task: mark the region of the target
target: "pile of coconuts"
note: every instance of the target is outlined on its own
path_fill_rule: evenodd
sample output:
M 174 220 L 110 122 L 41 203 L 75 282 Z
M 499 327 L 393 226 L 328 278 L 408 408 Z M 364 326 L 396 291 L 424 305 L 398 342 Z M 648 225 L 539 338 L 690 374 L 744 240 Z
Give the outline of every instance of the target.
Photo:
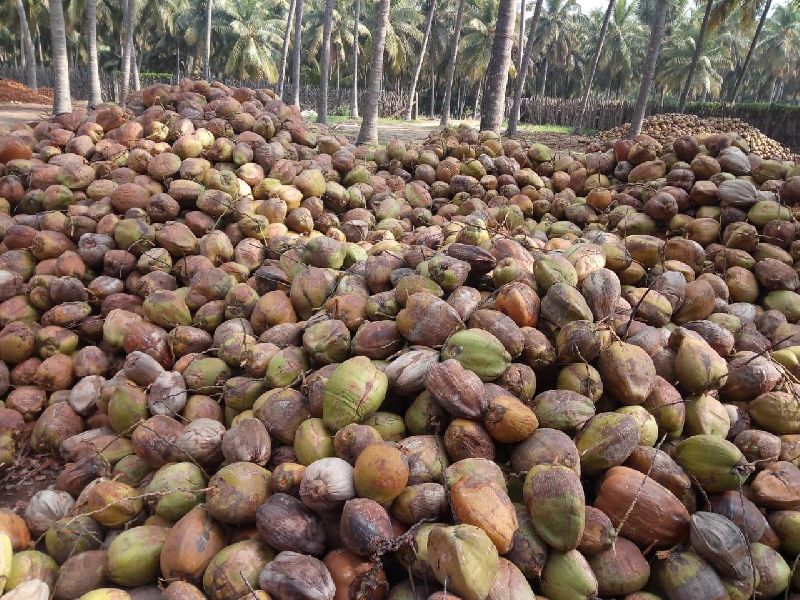
M 738 135 L 683 136 L 667 147 L 647 136 L 617 142 L 607 152 L 563 153 L 463 127 L 436 132 L 418 146 L 358 147 L 306 123 L 271 92 L 185 79 L 175 86 L 154 85 L 123 106 L 76 110 L 0 136 L 0 463 L 9 467 L 20 451 L 58 455 L 64 465 L 52 488 L 37 492 L 20 514 L 0 510 L 0 585 L 4 599 L 107 600 L 591 600 L 734 600 L 800 597 L 800 575 L 793 569 L 800 549 L 800 250 L 793 210 L 800 201 L 800 167 L 749 153 Z
M 679 113 L 664 113 L 645 117 L 641 131 L 665 145 L 671 145 L 676 138 L 694 135 L 702 139 L 705 136 L 723 133 L 736 135 L 741 138 L 741 144 L 752 152 L 767 158 L 775 158 L 781 160 L 792 160 L 796 156 L 793 152 L 746 121 L 735 117 L 704 117 L 696 115 Z M 621 137 L 625 137 L 631 124 L 624 124 L 597 134 L 601 142 L 613 142 Z

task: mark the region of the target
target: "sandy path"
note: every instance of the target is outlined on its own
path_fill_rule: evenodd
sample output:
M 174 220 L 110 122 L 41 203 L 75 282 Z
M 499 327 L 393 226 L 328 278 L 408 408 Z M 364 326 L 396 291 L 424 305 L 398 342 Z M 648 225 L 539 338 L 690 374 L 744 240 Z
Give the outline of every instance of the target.
M 45 118 L 50 115 L 51 106 L 36 104 L 14 103 L 6 103 L 0 102 L 0 131 L 8 130 L 14 125 L 21 123 L 25 123 Z

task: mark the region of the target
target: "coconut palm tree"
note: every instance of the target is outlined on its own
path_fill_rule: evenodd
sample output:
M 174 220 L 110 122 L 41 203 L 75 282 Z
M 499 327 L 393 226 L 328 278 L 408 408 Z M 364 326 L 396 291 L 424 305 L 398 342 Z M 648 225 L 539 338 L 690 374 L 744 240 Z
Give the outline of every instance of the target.
M 492 56 L 493 41 L 496 29 L 496 21 L 501 0 L 482 0 L 467 5 L 464 24 L 462 30 L 459 53 L 463 58 L 457 66 L 457 75 L 473 83 L 481 81 L 485 75 Z
M 440 123 L 442 127 L 449 125 L 451 99 L 452 95 L 452 88 L 456 65 L 461 34 L 462 30 L 465 5 L 465 0 L 460 0 L 457 8 L 450 48 L 447 57 L 446 77 L 443 103 Z
M 293 44 L 293 61 L 292 65 L 293 95 L 293 103 L 296 107 L 300 108 L 300 85 L 301 63 L 302 30 L 303 24 L 303 0 L 295 0 L 295 16 L 294 14 L 295 26 Z
M 353 40 L 353 56 L 352 60 L 353 64 L 353 77 L 351 103 L 351 118 L 359 118 L 358 97 L 358 73 L 359 51 L 359 40 L 360 14 L 361 0 L 355 0 L 354 15 Z
M 35 90 L 38 89 L 36 74 L 36 65 L 35 54 L 26 12 L 22 0 L 16 0 L 16 7 L 18 14 L 25 66 L 25 82 L 28 87 Z
M 509 122 L 507 131 L 507 135 L 516 135 L 520 114 L 522 96 L 536 40 L 536 32 L 538 28 L 542 10 L 543 0 L 537 0 L 529 29 L 528 37 L 521 63 L 517 76 L 517 81 L 512 108 L 509 117 Z
M 413 59 L 419 52 L 423 37 L 420 27 L 424 13 L 417 4 L 418 0 L 394 0 L 391 6 L 389 20 L 387 26 L 385 46 L 385 70 L 388 75 L 400 83 L 404 75 L 410 75 L 416 63 Z
M 58 114 L 72 111 L 69 72 L 67 54 L 66 35 L 62 0 L 49 0 L 49 18 L 51 34 L 51 43 L 55 76 L 53 113 Z
M 180 8 L 176 20 L 177 30 L 183 32 L 182 40 L 193 52 L 187 59 L 187 70 L 196 74 L 202 74 L 205 63 L 205 34 L 209 17 L 214 21 L 214 15 L 207 15 L 207 4 L 198 2 L 189 2 Z M 210 48 L 221 45 L 220 35 L 217 28 L 212 27 L 211 32 Z M 212 52 L 209 62 L 214 60 L 216 56 L 222 57 L 225 53 L 217 52 Z
M 778 6 L 767 21 L 763 30 L 762 39 L 756 52 L 759 64 L 765 65 L 764 69 L 759 71 L 760 76 L 755 79 L 760 83 L 756 93 L 761 93 L 767 101 L 773 102 L 778 99 L 786 81 L 793 81 L 798 75 L 798 70 L 800 66 L 800 7 L 791 4 Z
M 714 0 L 705 0 L 705 7 L 701 25 L 698 35 L 694 43 L 694 48 L 688 70 L 686 74 L 686 82 L 684 86 L 679 99 L 678 112 L 684 112 L 686 104 L 692 84 L 694 76 L 700 57 L 703 52 L 703 48 L 709 27 L 709 23 L 714 5 Z
M 762 12 L 743 64 L 740 70 L 730 97 L 731 103 L 736 103 L 743 82 L 746 75 L 755 50 L 758 45 L 764 26 L 772 6 L 772 0 L 766 0 L 763 6 Z M 754 6 L 751 2 L 750 6 Z
M 699 36 L 697 22 L 692 26 L 675 28 L 673 34 L 666 39 L 661 53 L 656 80 L 666 92 L 686 91 L 687 97 L 715 97 L 719 95 L 723 81 L 723 74 L 733 68 L 733 63 L 722 38 L 713 35 L 706 39 L 701 53 L 697 55 L 695 43 Z M 686 82 L 687 64 L 693 63 L 694 67 L 691 73 L 692 79 Z
M 576 130 L 580 131 L 583 124 L 583 120 L 587 106 L 589 97 L 599 61 L 600 57 L 607 33 L 613 10 L 616 4 L 616 0 L 609 0 L 597 41 L 597 45 L 593 54 L 589 75 L 585 84 L 585 89 L 582 100 L 581 108 L 575 125 Z
M 412 117 L 412 110 L 414 105 L 417 85 L 422 68 L 430 36 L 437 2 L 437 0 L 431 0 L 421 49 L 409 93 L 409 99 L 406 114 L 406 121 L 411 121 Z
M 353 23 L 352 4 L 348 1 L 339 0 L 334 6 L 331 19 L 330 60 L 330 69 L 331 73 L 336 69 L 337 90 L 340 86 L 342 62 L 347 68 L 347 61 L 353 46 Z M 313 3 L 310 10 L 306 12 L 304 18 L 305 27 L 304 37 L 306 41 L 304 45 L 310 61 L 321 52 L 324 34 L 325 8 L 322 2 Z M 360 39 L 369 38 L 369 30 L 363 23 L 359 23 L 359 35 Z
M 225 74 L 241 79 L 259 80 L 263 79 L 278 82 L 278 50 L 281 44 L 283 19 L 274 16 L 280 12 L 277 3 L 261 0 L 229 0 L 222 5 L 218 18 L 227 23 L 216 28 L 229 42 L 228 57 L 223 69 Z
M 506 97 L 505 93 L 509 74 L 509 67 L 511 63 L 511 54 L 513 43 L 513 32 L 516 9 L 516 0 L 501 0 L 500 3 L 492 48 L 492 55 L 486 74 L 486 88 L 483 98 L 481 110 L 481 130 L 491 130 L 496 131 L 500 128 L 504 114 Z
M 635 0 L 617 0 L 616 6 L 609 24 L 606 40 L 602 49 L 598 67 L 600 75 L 599 80 L 603 82 L 610 95 L 612 88 L 616 87 L 617 92 L 626 90 L 634 75 L 634 64 L 643 59 L 646 42 L 645 29 L 640 19 L 637 18 Z
M 641 132 L 645 114 L 647 102 L 655 75 L 656 65 L 666 26 L 666 19 L 669 3 L 663 0 L 658 0 L 655 5 L 652 20 L 650 38 L 644 64 L 642 70 L 642 75 L 640 87 L 631 122 L 631 126 L 627 136 L 631 138 L 638 136 Z
M 292 26 L 292 21 L 295 10 L 296 0 L 291 0 L 288 12 L 287 13 L 280 63 L 280 72 L 278 86 L 278 94 L 282 99 L 285 83 L 286 71 L 288 52 Z
M 383 69 L 385 42 L 391 4 L 391 0 L 379 0 L 372 37 L 373 42 L 371 68 L 367 85 L 363 118 L 356 144 L 377 143 L 378 139 L 377 123 L 380 93 L 383 76 Z
M 204 79 L 208 80 L 210 77 L 210 59 L 211 37 L 212 24 L 213 0 L 207 0 L 206 5 L 205 41 L 204 50 L 205 54 L 204 59 Z
M 537 40 L 535 51 L 542 57 L 539 76 L 540 94 L 544 95 L 547 90 L 546 85 L 550 68 L 558 68 L 566 72 L 571 72 L 578 65 L 581 33 L 585 28 L 588 22 L 586 16 L 581 13 L 580 6 L 576 0 L 547 0 L 536 32 Z
M 517 61 L 516 68 L 517 72 L 521 71 L 525 42 L 525 33 L 526 9 L 528 0 L 520 0 L 520 10 L 517 47 Z
M 99 71 L 97 41 L 97 35 L 96 0 L 86 0 L 86 22 L 90 77 L 90 90 L 88 102 L 90 107 L 95 107 L 102 103 L 102 95 Z
M 133 51 L 133 38 L 136 0 L 122 0 L 124 12 L 123 15 L 123 30 L 124 34 L 122 58 L 122 71 L 121 100 L 124 101 L 128 95 L 131 76 L 131 67 Z
M 327 124 L 328 98 L 328 86 L 330 66 L 331 42 L 331 37 L 332 23 L 335 0 L 326 0 L 325 7 L 322 48 L 320 61 L 321 67 L 321 76 L 317 123 Z

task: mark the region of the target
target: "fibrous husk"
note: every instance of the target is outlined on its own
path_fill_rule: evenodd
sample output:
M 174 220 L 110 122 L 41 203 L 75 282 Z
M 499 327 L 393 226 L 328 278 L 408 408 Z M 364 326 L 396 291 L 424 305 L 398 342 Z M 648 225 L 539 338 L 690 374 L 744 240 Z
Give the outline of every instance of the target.
M 277 597 L 290 596 L 299 600 L 330 600 L 334 595 L 336 591 L 335 585 L 327 568 L 323 562 L 313 557 L 289 551 L 285 551 L 280 553 L 263 568 L 258 579 L 260 588 Z
M 210 517 L 206 508 L 202 506 L 194 508 L 175 523 L 169 530 L 165 538 L 160 558 L 160 573 L 166 580 L 178 578 L 192 582 L 199 582 L 212 558 L 224 547 L 225 537 L 221 527 Z
M 225 600 L 246 597 L 250 590 L 258 587 L 258 579 L 262 569 L 275 555 L 274 551 L 257 540 L 246 540 L 229 545 L 224 548 L 212 558 L 207 567 L 203 576 L 203 589 L 211 600 Z
M 645 474 L 622 466 L 611 468 L 605 475 L 594 505 L 608 515 L 615 527 L 622 525 L 621 534 L 640 545 L 665 548 L 689 539 L 689 513 L 683 504 L 667 489 Z
M 524 483 L 524 498 L 535 532 L 550 546 L 561 553 L 577 548 L 583 536 L 585 523 L 585 497 L 579 478 L 572 469 L 559 465 L 538 465 L 529 470 Z
M 162 527 L 145 525 L 133 528 L 123 532 L 109 545 L 106 557 L 106 572 L 109 579 L 116 584 L 130 587 L 141 586 L 155 581 L 159 573 L 159 560 L 168 530 Z
M 499 560 L 496 548 L 487 535 L 480 528 L 470 525 L 458 525 L 451 527 L 433 528 L 428 539 L 428 560 L 437 579 L 441 584 L 445 584 L 465 600 L 485 600 L 491 589 L 498 572 Z

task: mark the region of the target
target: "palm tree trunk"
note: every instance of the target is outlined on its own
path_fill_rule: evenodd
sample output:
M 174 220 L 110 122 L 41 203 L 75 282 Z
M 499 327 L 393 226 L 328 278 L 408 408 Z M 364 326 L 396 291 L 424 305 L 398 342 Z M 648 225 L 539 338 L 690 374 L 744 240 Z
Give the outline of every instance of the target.
M 544 96 L 546 92 L 546 86 L 548 73 L 549 63 L 547 57 L 545 57 L 543 63 L 543 67 L 540 82 L 540 96 Z
M 364 114 L 356 144 L 378 143 L 378 138 L 377 124 L 380 93 L 383 77 L 383 65 L 386 33 L 389 17 L 391 0 L 380 0 L 377 8 L 375 25 L 372 33 L 373 39 L 373 55 L 369 78 L 367 82 Z
M 296 4 L 295 0 L 291 0 L 286 20 L 286 27 L 284 35 L 281 57 L 280 68 L 280 72 L 278 84 L 278 94 L 279 98 L 283 98 L 285 83 L 286 72 L 289 44 L 291 36 L 292 26 L 292 20 Z
M 175 75 L 175 83 L 177 84 L 180 80 L 181 76 L 180 61 L 180 40 L 176 45 L 176 52 Z
M 433 61 L 430 61 L 430 70 L 429 74 L 430 88 L 430 116 L 432 120 L 435 115 L 435 102 L 436 98 L 435 89 L 435 74 Z
M 505 111 L 506 103 L 506 91 L 513 44 L 513 33 L 517 0 L 501 0 L 500 2 L 490 61 L 487 70 L 486 90 L 484 94 L 480 129 L 497 131 L 501 126 Z
M 97 42 L 96 27 L 97 23 L 96 16 L 96 0 L 87 0 L 85 5 L 87 30 L 90 78 L 89 107 L 95 107 L 102 103 L 102 93 L 99 72 Z
M 731 103 L 736 104 L 739 93 L 755 49 L 758 44 L 762 31 L 772 4 L 772 0 L 767 0 L 762 13 L 756 30 L 747 53 L 744 63 L 736 81 L 731 97 Z
M 122 63 L 122 73 L 121 96 L 120 101 L 124 102 L 128 94 L 130 85 L 133 42 L 133 17 L 135 5 L 135 0 L 123 0 L 123 27 L 124 33 Z
M 358 74 L 359 52 L 360 9 L 361 5 L 360 0 L 356 0 L 355 3 L 354 29 L 353 34 L 353 78 L 351 104 L 351 118 L 359 118 L 358 99 Z
M 531 63 L 531 59 L 535 42 L 536 33 L 542 10 L 543 0 L 537 0 L 535 7 L 534 13 L 529 30 L 528 37 L 521 64 L 518 72 L 513 104 L 508 124 L 507 134 L 512 135 L 516 134 L 520 115 L 521 103 L 528 71 Z
M 418 81 L 422 68 L 426 51 L 430 36 L 437 0 L 431 0 L 430 10 L 427 18 L 425 31 L 419 58 L 413 77 L 409 95 L 409 101 L 406 113 L 406 121 L 411 121 L 412 117 L 412 109 L 414 105 Z
M 293 103 L 299 110 L 300 104 L 300 82 L 302 33 L 303 11 L 303 0 L 296 0 L 295 11 L 295 15 L 293 49 L 293 62 L 292 66 L 293 74 Z
M 517 50 L 518 54 L 517 59 L 517 76 L 519 79 L 519 74 L 521 73 L 524 50 L 525 23 L 526 13 L 526 5 L 528 0 L 521 0 L 520 7 L 520 22 L 519 26 Z
M 651 27 L 650 39 L 645 60 L 643 67 L 641 83 L 631 122 L 631 126 L 628 135 L 629 139 L 638 136 L 641 132 L 647 105 L 648 99 L 654 78 L 659 53 L 665 30 L 666 15 L 668 7 L 668 1 L 656 2 L 654 21 Z
M 132 71 L 132 75 L 133 89 L 136 91 L 140 90 L 141 86 L 140 76 L 139 71 L 139 65 L 137 57 L 135 46 L 132 49 L 131 61 Z
M 589 97 L 607 32 L 611 16 L 614 8 L 616 4 L 616 0 L 609 0 L 608 6 L 606 11 L 592 61 L 590 72 L 587 81 L 578 118 L 575 127 L 576 131 L 581 131 Z M 713 3 L 713 0 L 708 1 Z
M 205 80 L 209 80 L 210 76 L 210 47 L 212 24 L 213 0 L 207 0 L 206 9 L 206 19 L 205 38 L 204 53 L 205 51 L 204 60 L 204 74 L 203 76 Z
M 327 124 L 328 98 L 328 90 L 330 67 L 330 46 L 333 12 L 335 0 L 326 0 L 323 27 L 323 36 L 320 61 L 321 69 L 320 94 L 319 97 L 317 122 L 323 124 Z
M 710 17 L 714 2 L 714 0 L 706 0 L 706 6 L 698 37 L 695 43 L 695 47 L 689 67 L 685 84 L 679 100 L 678 113 L 684 113 L 690 91 L 694 75 L 700 56 L 702 53 L 708 28 Z
M 478 112 L 480 104 L 481 91 L 483 88 L 485 77 L 483 77 L 477 88 L 473 108 L 472 115 L 473 119 L 477 119 Z
M 62 0 L 49 0 L 49 14 L 54 71 L 55 75 L 53 113 L 58 114 L 72 111 L 66 41 L 65 25 Z
M 44 65 L 43 51 L 42 47 L 40 30 L 38 20 L 37 20 L 35 24 L 36 39 L 37 49 L 39 57 L 39 63 Z
M 457 59 L 464 13 L 465 0 L 459 0 L 449 54 L 447 62 L 445 88 L 440 125 L 444 127 L 449 124 L 452 89 Z
M 38 89 L 36 73 L 36 63 L 33 43 L 24 6 L 22 0 L 16 0 L 16 6 L 20 25 L 22 45 L 24 50 L 25 66 L 25 84 L 30 88 L 34 90 Z

